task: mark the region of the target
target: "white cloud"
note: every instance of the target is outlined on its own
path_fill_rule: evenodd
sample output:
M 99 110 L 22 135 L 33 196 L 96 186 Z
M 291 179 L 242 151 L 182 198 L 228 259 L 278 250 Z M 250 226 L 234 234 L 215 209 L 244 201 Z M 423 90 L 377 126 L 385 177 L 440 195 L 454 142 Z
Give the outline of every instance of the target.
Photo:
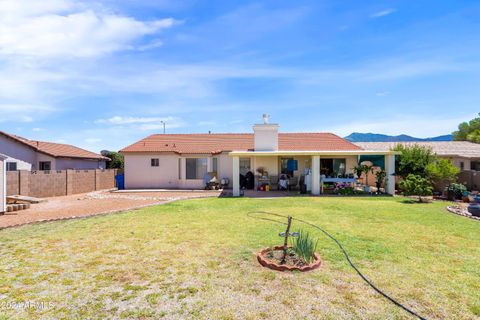
M 36 3 L 31 1 L 0 1 L 0 55 L 13 56 L 18 55 L 36 57 L 92 57 L 110 53 L 117 51 L 135 48 L 135 42 L 144 36 L 154 34 L 175 24 L 176 20 L 169 18 L 150 21 L 142 21 L 132 18 L 111 13 L 98 9 L 94 11 L 91 7 L 86 9 L 76 2 L 63 0 L 49 0 Z M 157 39 L 156 46 L 161 45 Z
M 44 117 L 54 110 L 50 106 L 35 105 L 31 105 L 9 104 L 0 104 L 0 112 L 1 116 L 0 118 L 0 122 L 5 122 L 9 121 L 18 122 L 32 122 L 38 118 Z
M 105 124 L 117 126 L 127 126 L 143 131 L 148 131 L 163 130 L 164 124 L 165 122 L 165 128 L 178 128 L 184 126 L 184 124 L 182 120 L 176 117 L 134 117 L 114 116 L 107 119 L 99 119 L 95 120 L 95 123 L 100 124 Z
M 85 141 L 85 142 L 89 144 L 94 144 L 98 143 L 102 141 L 102 139 L 98 138 L 87 138 L 83 140 Z
M 393 8 L 387 8 L 389 9 L 382 10 L 374 13 L 369 17 L 374 18 L 376 18 L 386 16 L 391 14 L 397 11 Z
M 387 96 L 391 94 L 391 92 L 387 91 L 381 91 L 383 92 L 378 92 L 375 94 L 376 96 L 381 97 Z

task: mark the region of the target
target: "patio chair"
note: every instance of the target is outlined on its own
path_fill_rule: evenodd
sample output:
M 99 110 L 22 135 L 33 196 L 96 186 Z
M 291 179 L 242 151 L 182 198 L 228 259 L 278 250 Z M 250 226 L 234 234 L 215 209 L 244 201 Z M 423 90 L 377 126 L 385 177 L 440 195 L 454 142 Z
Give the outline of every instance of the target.
M 270 178 L 270 186 L 271 190 L 278 190 L 279 186 L 278 185 L 279 177 L 275 175 L 271 175 Z
M 289 180 L 289 190 L 296 190 L 298 183 L 298 177 L 291 177 Z

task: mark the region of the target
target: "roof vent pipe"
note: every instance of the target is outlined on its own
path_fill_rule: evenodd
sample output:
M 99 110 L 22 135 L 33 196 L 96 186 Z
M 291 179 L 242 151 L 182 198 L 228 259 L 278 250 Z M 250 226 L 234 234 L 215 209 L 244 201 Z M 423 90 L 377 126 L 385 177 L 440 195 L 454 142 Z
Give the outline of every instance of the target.
M 269 122 L 270 115 L 268 114 L 263 114 L 263 122 L 264 124 L 268 124 Z

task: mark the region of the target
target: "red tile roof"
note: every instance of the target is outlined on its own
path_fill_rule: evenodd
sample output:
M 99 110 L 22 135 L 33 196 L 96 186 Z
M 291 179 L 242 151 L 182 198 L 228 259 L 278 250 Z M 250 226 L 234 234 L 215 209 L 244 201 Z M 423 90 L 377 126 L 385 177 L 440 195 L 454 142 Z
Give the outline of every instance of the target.
M 12 139 L 29 147 L 34 149 L 34 150 L 54 157 L 77 158 L 90 159 L 105 160 L 109 160 L 109 158 L 103 156 L 87 150 L 76 147 L 72 145 L 66 144 L 30 140 L 19 136 L 0 131 L 0 133 L 8 138 Z
M 254 145 L 254 134 L 235 134 L 157 134 L 149 136 L 119 151 L 123 153 L 138 152 L 173 152 L 181 154 L 214 154 L 222 152 L 237 151 L 253 151 Z M 363 150 L 360 147 L 336 135 L 329 133 L 279 133 L 279 151 L 340 151 Z

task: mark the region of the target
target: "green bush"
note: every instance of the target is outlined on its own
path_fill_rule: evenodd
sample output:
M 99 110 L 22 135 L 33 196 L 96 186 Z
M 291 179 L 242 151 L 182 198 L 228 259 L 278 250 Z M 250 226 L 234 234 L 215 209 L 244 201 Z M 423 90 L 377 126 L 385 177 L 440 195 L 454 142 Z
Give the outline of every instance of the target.
M 433 189 L 430 182 L 426 179 L 418 175 L 410 174 L 404 180 L 400 182 L 400 186 L 405 196 L 419 196 L 419 202 L 423 202 L 422 197 L 432 195 Z
M 451 160 L 445 159 L 439 159 L 434 162 L 427 165 L 427 173 L 429 178 L 434 182 L 438 183 L 445 182 L 450 183 L 456 181 L 458 173 L 460 172 L 460 169 L 453 164 Z
M 399 144 L 392 150 L 401 152 L 401 155 L 397 158 L 396 165 L 396 174 L 404 178 L 411 174 L 419 176 L 423 178 L 428 178 L 427 167 L 431 164 L 436 162 L 438 158 L 433 152 L 431 148 L 424 147 L 416 144 L 410 146 Z
M 311 263 L 314 259 L 314 254 L 316 250 L 318 243 L 318 239 L 316 240 L 313 239 L 307 231 L 300 230 L 298 237 L 293 238 L 293 248 L 297 256 L 302 257 L 307 263 Z
M 452 193 L 456 199 L 460 199 L 467 190 L 466 186 L 462 184 L 456 183 L 451 183 L 446 189 L 446 190 L 448 193 Z

